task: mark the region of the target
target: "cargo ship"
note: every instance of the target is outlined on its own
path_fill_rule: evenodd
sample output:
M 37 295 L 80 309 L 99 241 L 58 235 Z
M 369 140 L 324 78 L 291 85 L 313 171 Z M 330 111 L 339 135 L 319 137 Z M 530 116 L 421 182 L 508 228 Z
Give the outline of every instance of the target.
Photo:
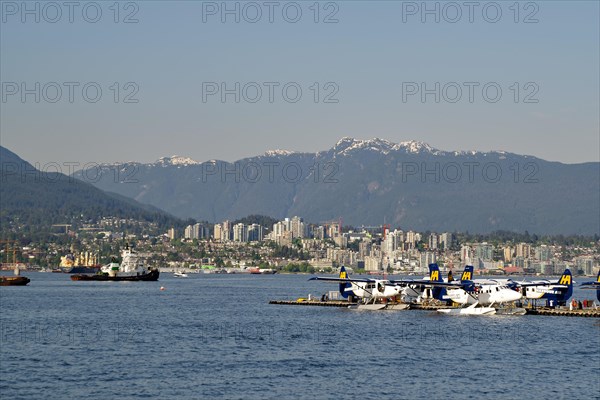
M 55 272 L 62 272 L 72 274 L 87 274 L 89 273 L 94 274 L 100 272 L 101 266 L 98 262 L 98 256 L 89 252 L 84 252 L 77 255 L 71 253 L 61 257 L 61 262 L 59 266 L 59 271 L 52 270 Z
M 159 269 L 147 267 L 138 255 L 133 252 L 127 245 L 121 254 L 122 260 L 120 264 L 114 257 L 109 264 L 102 266 L 96 274 L 89 275 L 85 274 L 77 274 L 71 275 L 71 280 L 76 281 L 156 281 L 159 277 Z

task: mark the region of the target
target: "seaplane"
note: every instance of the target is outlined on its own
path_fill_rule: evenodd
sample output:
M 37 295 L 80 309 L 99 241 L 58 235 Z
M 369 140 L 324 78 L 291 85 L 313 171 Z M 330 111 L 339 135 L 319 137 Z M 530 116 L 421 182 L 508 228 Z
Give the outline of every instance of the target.
M 567 267 L 557 282 L 551 282 L 547 280 L 541 280 L 529 282 L 524 281 L 516 282 L 516 281 L 511 284 L 514 288 L 519 289 L 524 298 L 534 300 L 545 299 L 549 307 L 565 305 L 573 293 L 573 281 L 571 272 Z
M 518 292 L 510 288 L 507 280 L 481 279 L 473 280 L 473 266 L 466 266 L 459 281 L 443 282 L 439 277 L 439 269 L 437 264 L 430 264 L 430 276 L 429 285 L 436 287 L 440 287 L 444 290 L 433 291 L 433 297 L 439 300 L 450 300 L 464 306 L 460 308 L 450 309 L 438 309 L 437 312 L 448 314 L 475 315 L 491 315 L 496 314 L 498 310 L 493 306 L 509 303 L 513 303 L 521 299 L 522 295 Z M 509 313 L 513 314 L 521 314 L 525 311 L 518 309 Z
M 599 270 L 596 281 L 584 282 L 579 286 L 583 289 L 596 289 L 597 299 L 600 303 L 600 270 Z
M 456 288 L 448 288 L 445 298 L 457 303 L 467 305 L 479 304 L 483 306 L 491 306 L 495 304 L 509 303 L 517 301 L 521 299 L 522 295 L 509 287 L 509 281 L 504 279 L 472 279 L 473 271 L 473 266 L 466 266 L 460 280 L 460 287 Z
M 361 278 L 350 278 L 344 266 L 342 266 L 338 277 L 313 277 L 308 280 L 317 280 L 339 282 L 339 291 L 342 297 L 351 301 L 355 298 L 359 299 L 358 304 L 348 306 L 352 309 L 365 310 L 394 310 L 407 309 L 409 305 L 395 301 L 400 295 L 403 289 L 402 281 L 398 281 L 383 279 Z

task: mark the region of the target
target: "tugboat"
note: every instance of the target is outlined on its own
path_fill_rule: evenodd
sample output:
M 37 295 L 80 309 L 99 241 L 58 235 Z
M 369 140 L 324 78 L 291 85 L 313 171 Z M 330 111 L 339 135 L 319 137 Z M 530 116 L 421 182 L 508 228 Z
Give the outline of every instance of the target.
M 27 285 L 30 281 L 30 279 L 26 277 L 22 277 L 18 275 L 20 275 L 20 271 L 18 267 L 16 267 L 14 271 L 14 276 L 0 276 L 0 286 L 23 286 Z
M 142 260 L 127 245 L 122 252 L 122 261 L 120 265 L 114 257 L 109 264 L 102 266 L 98 273 L 93 275 L 79 274 L 71 275 L 71 280 L 76 281 L 157 281 L 159 277 L 159 270 L 145 266 Z

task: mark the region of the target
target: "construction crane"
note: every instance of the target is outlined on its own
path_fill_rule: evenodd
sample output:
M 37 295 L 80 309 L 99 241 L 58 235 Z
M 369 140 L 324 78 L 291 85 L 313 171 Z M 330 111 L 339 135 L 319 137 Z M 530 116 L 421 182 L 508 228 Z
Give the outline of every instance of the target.
M 387 231 L 388 233 L 391 227 L 390 224 L 385 224 L 385 222 L 382 226 L 383 237 L 384 241 L 386 239 Z
M 17 251 L 17 245 L 18 241 L 14 240 L 0 240 L 0 243 L 4 243 L 5 244 L 5 248 L 6 262 L 2 265 L 4 265 L 10 268 L 14 267 L 17 263 L 17 255 L 16 257 Z M 12 267 L 11 265 L 9 257 L 11 252 L 12 252 Z

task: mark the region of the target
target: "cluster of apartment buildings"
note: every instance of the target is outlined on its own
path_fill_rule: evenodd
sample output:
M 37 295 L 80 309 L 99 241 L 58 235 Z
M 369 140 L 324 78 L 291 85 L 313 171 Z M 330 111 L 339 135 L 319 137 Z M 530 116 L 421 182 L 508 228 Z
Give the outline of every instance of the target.
M 509 273 L 525 272 L 530 273 L 556 274 L 568 267 L 583 271 L 591 276 L 598 267 L 598 254 L 584 254 L 566 260 L 559 246 L 545 245 L 533 245 L 526 243 L 495 245 L 487 242 L 477 243 L 459 243 L 453 233 L 449 232 L 438 233 L 434 232 L 426 234 L 410 230 L 406 231 L 398 229 L 390 230 L 388 225 L 377 227 L 365 227 L 353 231 L 343 232 L 341 221 L 333 221 L 321 224 L 308 224 L 299 216 L 281 220 L 273 224 L 270 231 L 258 224 L 233 223 L 226 221 L 212 225 L 199 223 L 187 226 L 184 231 L 183 239 L 204 239 L 222 243 L 238 243 L 272 241 L 282 246 L 290 246 L 295 242 L 306 253 L 310 255 L 310 264 L 316 267 L 326 267 L 334 265 L 344 265 L 372 272 L 383 272 L 426 273 L 429 264 L 437 262 L 444 269 L 456 269 L 468 264 L 473 265 L 477 271 L 485 272 L 502 271 Z M 177 238 L 175 230 L 171 229 L 168 233 L 169 239 Z

